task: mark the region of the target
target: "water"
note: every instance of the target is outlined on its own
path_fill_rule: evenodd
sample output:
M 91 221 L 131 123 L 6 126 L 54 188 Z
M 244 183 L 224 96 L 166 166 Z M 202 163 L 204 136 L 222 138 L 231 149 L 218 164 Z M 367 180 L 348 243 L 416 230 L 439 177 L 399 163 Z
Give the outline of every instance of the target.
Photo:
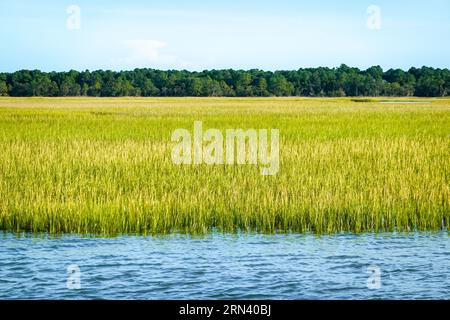
M 126 236 L 114 238 L 95 238 L 64 236 L 55 239 L 47 235 L 37 237 L 29 235 L 18 237 L 10 233 L 0 234 L 0 299 L 246 299 L 450 299 L 450 249 L 449 232 L 444 231 L 436 233 L 386 234 L 342 234 L 330 236 L 296 235 L 292 234 L 276 235 L 234 235 L 214 233 L 202 238 L 195 238 L 184 235 L 175 235 L 160 237 Z M 77 265 L 79 269 L 80 289 L 74 289 L 73 275 L 68 279 L 67 269 L 68 265 Z
M 410 100 L 382 100 L 378 102 L 382 104 L 430 104 L 433 102 L 431 101 Z

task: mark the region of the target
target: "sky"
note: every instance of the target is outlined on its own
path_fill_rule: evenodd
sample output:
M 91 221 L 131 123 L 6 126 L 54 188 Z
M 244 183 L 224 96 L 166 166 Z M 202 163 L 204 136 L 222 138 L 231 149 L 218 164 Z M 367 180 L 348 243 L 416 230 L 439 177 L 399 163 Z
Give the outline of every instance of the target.
M 131 70 L 135 68 L 176 69 L 196 70 L 233 68 L 238 69 L 291 70 L 308 67 L 336 67 L 343 63 L 364 69 L 379 64 L 384 69 L 429 66 L 439 68 L 450 68 L 450 0 L 417 1 L 413 0 L 348 0 L 344 1 L 318 0 L 313 1 L 293 0 L 219 0 L 215 1 L 197 0 L 148 1 L 138 0 L 117 1 L 95 0 L 39 0 L 0 0 L 0 72 L 10 72 L 22 69 L 39 69 L 44 71 L 91 70 L 103 69 L 118 70 Z

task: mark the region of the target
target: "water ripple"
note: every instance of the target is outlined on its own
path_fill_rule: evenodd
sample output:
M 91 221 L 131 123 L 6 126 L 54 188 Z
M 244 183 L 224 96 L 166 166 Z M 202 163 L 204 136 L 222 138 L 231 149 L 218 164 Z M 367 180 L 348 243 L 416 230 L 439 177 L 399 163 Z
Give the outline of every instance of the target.
M 5 234 L 0 235 L 0 299 L 240 299 L 450 299 L 450 244 L 448 231 L 435 233 L 387 234 L 341 234 L 326 236 L 284 234 L 278 235 L 243 234 L 233 235 L 214 233 L 203 238 L 175 235 L 160 237 L 125 236 L 114 238 L 92 238 L 69 235 L 60 237 Z M 80 289 L 71 289 L 67 287 L 68 265 L 77 265 L 80 269 Z M 379 286 L 374 288 L 368 283 L 374 268 L 379 268 Z

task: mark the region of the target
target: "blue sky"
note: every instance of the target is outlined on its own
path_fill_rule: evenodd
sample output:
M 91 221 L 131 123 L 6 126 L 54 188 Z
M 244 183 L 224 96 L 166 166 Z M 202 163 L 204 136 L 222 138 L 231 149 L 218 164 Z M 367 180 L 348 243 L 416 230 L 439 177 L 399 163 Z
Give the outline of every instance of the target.
M 341 1 L 319 0 L 312 1 L 288 0 L 267 1 L 263 0 L 191 1 L 153 1 L 131 0 L 126 1 L 86 0 L 63 1 L 59 0 L 0 0 L 0 71 L 13 71 L 21 69 L 40 69 L 46 71 L 101 69 L 124 70 L 139 67 L 194 70 L 232 68 L 241 69 L 257 68 L 266 70 L 297 69 L 301 67 L 338 66 L 342 63 L 363 68 L 379 64 L 385 69 L 419 67 L 423 65 L 450 69 L 450 0 L 409 1 L 401 0 L 355 0 Z M 67 27 L 67 21 L 77 21 L 73 13 L 66 12 L 70 5 L 76 5 L 80 10 L 79 28 Z M 379 20 L 368 7 L 374 4 L 380 11 Z M 376 27 L 367 20 L 376 21 Z

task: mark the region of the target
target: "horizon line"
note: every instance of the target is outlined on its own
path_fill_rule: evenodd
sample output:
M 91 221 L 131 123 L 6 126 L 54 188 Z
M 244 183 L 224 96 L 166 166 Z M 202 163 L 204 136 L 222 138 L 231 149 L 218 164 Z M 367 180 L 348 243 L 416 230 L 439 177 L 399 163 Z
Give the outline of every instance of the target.
M 344 66 L 361 71 L 366 71 L 371 68 L 376 67 L 380 67 L 383 71 L 394 70 L 400 70 L 407 72 L 412 69 L 416 69 L 427 68 L 437 70 L 450 70 L 448 67 L 434 67 L 426 65 L 418 66 L 412 66 L 407 69 L 399 68 L 384 68 L 379 65 L 374 65 L 364 68 L 353 66 L 343 63 L 338 66 L 331 67 L 327 66 L 305 67 L 300 67 L 296 69 L 279 69 L 271 70 L 255 68 L 246 69 L 238 68 L 215 68 L 199 70 L 179 69 L 177 68 L 169 69 L 146 67 L 139 67 L 131 69 L 122 69 L 118 70 L 112 69 L 89 69 L 87 68 L 83 70 L 79 69 L 58 70 L 44 71 L 37 68 L 31 69 L 25 68 L 12 71 L 0 71 L 3 74 L 10 74 L 22 71 L 38 71 L 44 73 L 52 73 L 69 72 L 73 71 L 78 72 L 95 72 L 99 71 L 110 72 L 129 72 L 137 70 L 147 70 L 169 72 L 183 72 L 198 73 L 214 71 L 243 71 L 247 72 L 252 71 L 258 71 L 271 73 L 297 71 L 311 69 L 322 69 L 337 70 Z

